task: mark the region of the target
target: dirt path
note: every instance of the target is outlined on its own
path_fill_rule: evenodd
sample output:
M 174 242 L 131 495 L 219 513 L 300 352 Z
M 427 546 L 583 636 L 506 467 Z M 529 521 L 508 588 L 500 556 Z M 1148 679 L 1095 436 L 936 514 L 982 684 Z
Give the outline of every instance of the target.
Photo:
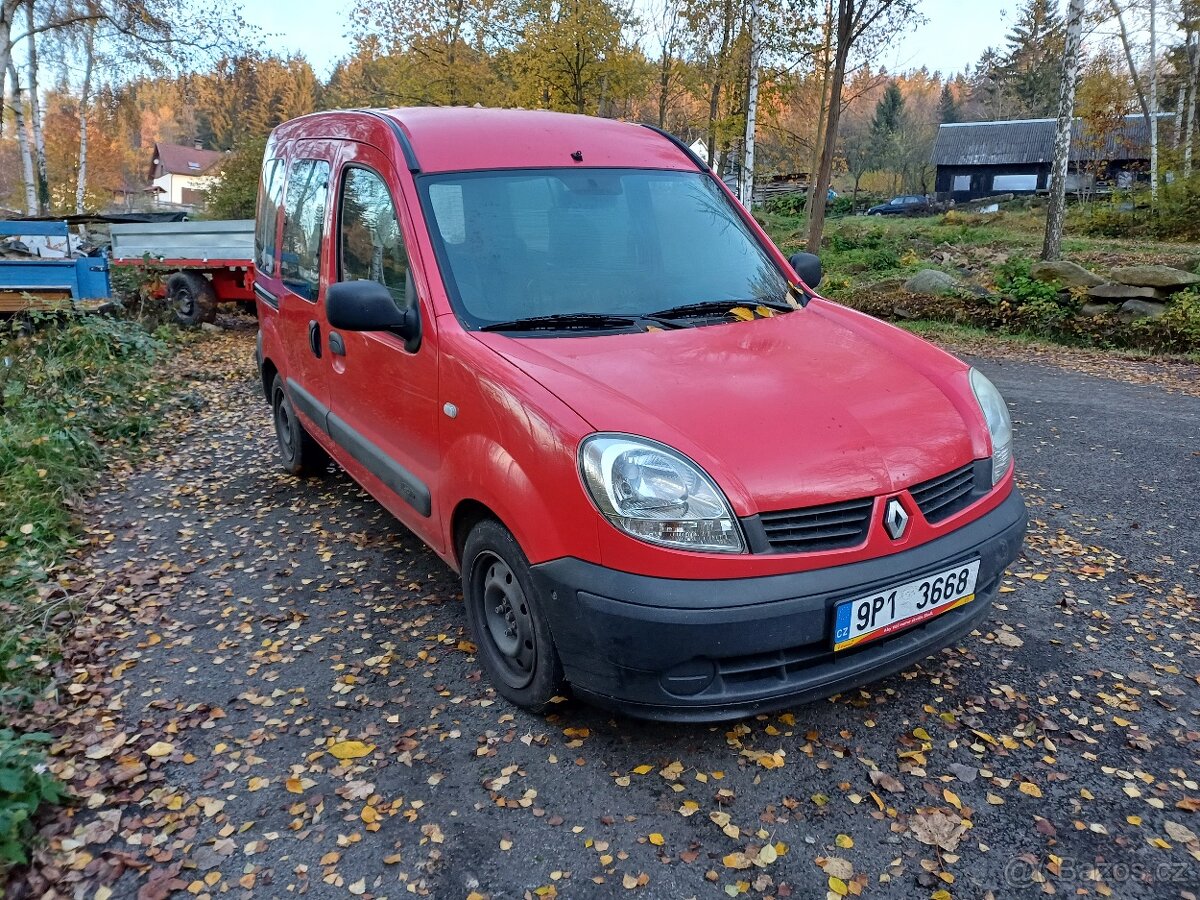
M 37 711 L 61 737 L 53 762 L 81 800 L 44 829 L 45 847 L 11 896 L 196 897 L 654 897 L 1016 897 L 1039 893 L 1161 898 L 1193 896 L 1200 884 L 1200 613 L 1200 399 L 1012 358 L 980 362 L 1012 403 L 1032 527 L 1026 557 L 1014 566 L 987 629 L 911 671 L 837 699 L 724 727 L 645 725 L 568 702 L 546 719 L 512 709 L 487 687 L 467 639 L 457 578 L 341 473 L 303 483 L 278 471 L 266 408 L 252 374 L 253 331 L 226 332 L 191 351 L 193 411 L 163 433 L 150 459 L 95 498 L 88 549 L 65 588 L 86 602 L 60 673 L 60 698 Z

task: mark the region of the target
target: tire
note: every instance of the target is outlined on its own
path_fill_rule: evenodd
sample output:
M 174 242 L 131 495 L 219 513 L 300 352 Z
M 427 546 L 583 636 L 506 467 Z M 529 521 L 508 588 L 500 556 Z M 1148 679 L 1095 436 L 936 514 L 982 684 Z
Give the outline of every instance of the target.
M 299 420 L 286 393 L 282 379 L 276 374 L 271 387 L 271 404 L 277 440 L 284 469 L 291 474 L 302 477 L 318 476 L 325 473 L 329 458 L 327 453 L 310 435 Z
M 512 534 L 496 520 L 485 519 L 474 526 L 465 541 L 463 551 L 463 589 L 468 625 L 477 647 L 477 654 L 496 691 L 511 702 L 534 713 L 541 713 L 565 687 L 563 669 L 529 572 L 528 560 Z
M 167 282 L 167 296 L 175 315 L 177 323 L 186 327 L 195 327 L 204 322 L 213 323 L 216 318 L 217 299 L 212 285 L 205 277 L 193 272 L 182 272 L 172 275 Z

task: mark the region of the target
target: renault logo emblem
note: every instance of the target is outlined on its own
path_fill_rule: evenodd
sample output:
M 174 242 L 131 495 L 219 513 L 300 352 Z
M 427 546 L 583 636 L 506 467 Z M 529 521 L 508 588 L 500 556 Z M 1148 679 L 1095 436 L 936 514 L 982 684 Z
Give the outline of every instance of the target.
M 910 520 L 909 516 L 898 499 L 892 498 L 886 503 L 883 519 L 884 528 L 893 540 L 900 540 L 906 532 Z

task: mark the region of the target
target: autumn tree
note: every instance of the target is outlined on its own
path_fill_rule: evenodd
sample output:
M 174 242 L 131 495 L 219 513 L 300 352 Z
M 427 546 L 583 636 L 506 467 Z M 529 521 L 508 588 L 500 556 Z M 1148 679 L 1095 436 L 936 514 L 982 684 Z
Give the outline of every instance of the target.
M 216 219 L 251 219 L 255 217 L 257 193 L 267 138 L 265 134 L 243 134 L 220 167 L 220 179 L 206 194 L 206 213 Z
M 231 149 L 243 135 L 265 135 L 279 123 L 317 110 L 319 83 L 310 65 L 303 57 L 295 56 L 285 59 L 268 55 L 246 54 L 220 59 L 210 71 L 192 76 L 198 127 L 196 137 L 212 149 Z
M 524 31 L 524 38 L 515 50 L 514 63 L 518 100 L 530 106 L 604 116 L 623 109 L 626 102 L 648 84 L 651 74 L 644 57 L 625 41 L 625 31 L 634 21 L 630 12 L 604 0 L 557 0 L 533 5 L 533 14 Z
M 1085 0 L 1070 0 L 1064 40 L 1064 51 L 1061 63 L 1058 109 L 1050 194 L 1044 242 L 1041 257 L 1049 262 L 1060 258 L 1065 209 L 1065 196 L 1069 162 L 1084 15 Z
M 351 64 L 335 75 L 338 90 L 347 93 L 366 93 L 386 99 L 386 105 L 467 105 L 498 100 L 497 87 L 503 84 L 502 57 L 516 45 L 521 29 L 522 6 L 517 0 L 363 0 L 351 7 L 350 32 L 356 43 L 355 57 L 361 57 L 361 64 Z
M 842 110 L 842 95 L 848 66 L 852 53 L 870 45 L 881 36 L 890 39 L 915 17 L 918 0 L 837 0 L 834 59 L 832 70 L 829 107 L 820 162 L 814 185 L 815 198 L 824 198 L 829 188 L 838 141 L 838 128 Z M 825 218 L 825 202 L 813 202 L 810 209 L 807 248 L 810 253 L 819 253 Z

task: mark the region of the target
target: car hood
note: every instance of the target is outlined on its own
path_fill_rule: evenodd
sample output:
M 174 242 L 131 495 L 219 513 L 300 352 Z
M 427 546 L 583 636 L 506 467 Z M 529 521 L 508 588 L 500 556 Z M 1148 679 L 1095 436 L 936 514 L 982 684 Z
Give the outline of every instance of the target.
M 476 333 L 477 338 L 557 396 L 596 429 L 645 436 L 677 448 L 701 465 L 723 488 L 739 516 L 889 493 L 944 473 L 990 453 L 984 422 L 969 386 L 966 365 L 905 332 L 823 300 L 814 300 L 803 310 L 757 321 L 642 333 L 580 337 L 516 338 L 494 333 Z

